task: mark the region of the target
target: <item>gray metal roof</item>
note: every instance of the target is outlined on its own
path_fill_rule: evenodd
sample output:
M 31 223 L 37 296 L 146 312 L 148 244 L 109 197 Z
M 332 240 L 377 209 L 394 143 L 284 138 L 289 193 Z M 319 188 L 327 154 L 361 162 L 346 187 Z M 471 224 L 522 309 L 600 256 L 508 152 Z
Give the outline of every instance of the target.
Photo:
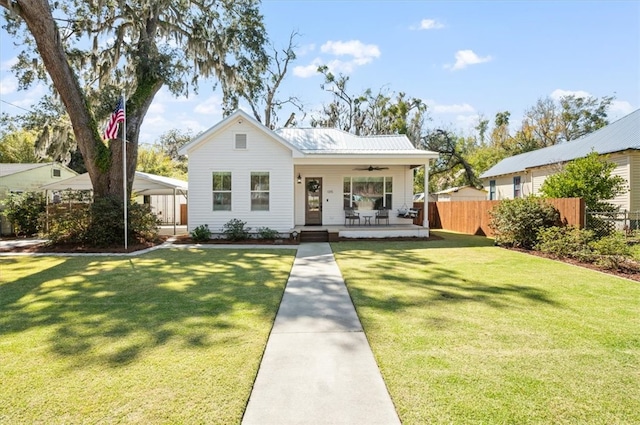
M 542 166 L 569 161 L 586 156 L 593 151 L 602 154 L 607 154 L 629 150 L 640 150 L 640 108 L 613 123 L 579 139 L 506 158 L 482 174 L 479 178 L 486 178 L 520 172 L 530 168 Z
M 405 135 L 359 136 L 338 129 L 324 128 L 286 128 L 275 131 L 278 135 L 296 147 L 301 151 L 308 154 L 361 154 L 365 153 L 378 154 L 404 154 L 427 153 L 415 148 Z
M 2 163 L 0 166 L 0 177 L 2 177 L 33 169 L 42 167 L 47 166 L 52 166 L 54 163 Z

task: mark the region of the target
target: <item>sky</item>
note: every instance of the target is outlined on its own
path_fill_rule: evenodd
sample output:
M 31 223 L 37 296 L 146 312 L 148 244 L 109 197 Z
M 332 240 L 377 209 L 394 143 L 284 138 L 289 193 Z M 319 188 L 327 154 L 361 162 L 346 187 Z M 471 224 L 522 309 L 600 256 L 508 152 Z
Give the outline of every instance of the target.
M 510 111 L 512 128 L 520 123 L 524 113 L 540 99 L 571 94 L 597 97 L 616 96 L 608 112 L 611 123 L 640 107 L 640 1 L 341 1 L 263 0 L 261 7 L 269 39 L 276 48 L 285 48 L 292 30 L 297 32 L 297 57 L 280 90 L 280 97 L 297 96 L 305 106 L 306 118 L 297 113 L 301 126 L 309 126 L 309 118 L 332 98 L 321 86 L 324 78 L 315 71 L 319 65 L 327 65 L 333 73 L 349 76 L 348 93 L 359 94 L 368 89 L 398 93 L 423 100 L 428 105 L 429 117 L 428 128 L 444 128 L 470 135 L 480 116 L 492 121 L 497 112 Z M 164 89 L 158 93 L 141 128 L 140 143 L 153 143 L 162 134 L 172 128 L 199 134 L 222 119 L 221 95 L 210 82 L 202 83 L 198 94 L 177 98 Z M 0 111 L 18 115 L 38 101 L 46 90 L 40 85 L 21 92 L 9 68 L 19 52 L 5 31 L 0 28 Z M 293 110 L 286 109 L 278 113 L 282 124 Z

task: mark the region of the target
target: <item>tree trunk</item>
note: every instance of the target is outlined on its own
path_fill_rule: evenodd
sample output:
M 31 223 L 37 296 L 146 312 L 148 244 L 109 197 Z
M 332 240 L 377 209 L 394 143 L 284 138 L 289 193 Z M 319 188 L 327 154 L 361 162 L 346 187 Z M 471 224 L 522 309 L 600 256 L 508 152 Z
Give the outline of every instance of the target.
M 40 0 L 20 0 L 14 1 L 0 0 L 0 5 L 18 14 L 25 22 L 36 43 L 38 51 L 45 67 L 69 115 L 76 140 L 92 182 L 95 197 L 111 196 L 123 198 L 123 184 L 117 185 L 117 175 L 122 183 L 122 167 L 112 166 L 113 154 L 104 143 L 98 130 L 94 117 L 90 110 L 83 91 L 79 84 L 75 74 L 68 61 L 64 47 L 61 42 L 60 35 L 57 25 L 54 21 L 48 1 Z

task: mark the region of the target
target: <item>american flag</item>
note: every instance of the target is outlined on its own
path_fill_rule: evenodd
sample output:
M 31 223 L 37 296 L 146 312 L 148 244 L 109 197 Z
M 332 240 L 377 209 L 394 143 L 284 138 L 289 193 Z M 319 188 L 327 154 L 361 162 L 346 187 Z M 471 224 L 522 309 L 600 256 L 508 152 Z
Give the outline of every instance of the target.
M 124 121 L 125 119 L 124 100 L 121 96 L 111 116 L 104 132 L 104 139 L 113 139 L 117 138 L 119 126 L 119 123 Z

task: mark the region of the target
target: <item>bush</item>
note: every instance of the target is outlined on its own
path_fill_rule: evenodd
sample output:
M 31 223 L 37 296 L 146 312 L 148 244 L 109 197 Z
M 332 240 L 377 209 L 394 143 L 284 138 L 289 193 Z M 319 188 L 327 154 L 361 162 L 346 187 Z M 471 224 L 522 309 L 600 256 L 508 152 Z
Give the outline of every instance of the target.
M 245 240 L 250 238 L 250 227 L 245 227 L 246 223 L 238 219 L 232 219 L 224 224 L 223 227 L 222 232 L 228 240 L 234 241 Z
M 49 220 L 48 238 L 54 243 L 67 243 L 101 247 L 115 246 L 123 243 L 124 233 L 123 206 L 122 201 L 111 197 L 96 198 L 93 203 L 78 203 L 67 205 L 61 205 L 51 209 Z M 152 241 L 157 238 L 157 229 L 159 221 L 148 205 L 132 204 L 128 206 L 128 215 L 127 226 L 128 242 L 141 242 Z
M 258 236 L 260 239 L 269 240 L 273 240 L 277 239 L 280 235 L 278 231 L 271 229 L 267 227 L 260 227 L 262 228 L 258 228 Z
M 42 230 L 41 221 L 41 215 L 45 213 L 46 209 L 46 201 L 43 193 L 33 192 L 28 192 L 21 194 L 13 194 L 9 196 L 5 206 L 4 214 L 14 227 L 14 231 L 16 235 L 32 236 L 37 234 Z
M 528 197 L 502 201 L 490 212 L 491 220 L 489 225 L 494 231 L 496 243 L 500 245 L 519 247 L 529 249 L 533 248 L 537 244 L 539 230 L 559 224 L 560 215 L 558 211 L 552 206 L 539 198 L 533 197 Z
M 212 233 L 209 228 L 207 224 L 202 225 L 198 226 L 191 231 L 190 234 L 193 240 L 197 242 L 205 242 L 211 239 Z
M 594 238 L 594 234 L 591 230 L 580 229 L 574 226 L 567 226 L 559 227 L 555 226 L 549 228 L 543 229 L 538 232 L 538 242 L 535 248 L 542 252 L 554 255 L 560 258 L 574 258 L 583 261 L 590 261 L 593 257 L 593 253 L 589 244 Z
M 604 268 L 617 270 L 627 259 L 631 257 L 632 252 L 623 233 L 619 232 L 615 232 L 611 234 L 591 243 L 590 245 L 596 255 L 596 264 Z

